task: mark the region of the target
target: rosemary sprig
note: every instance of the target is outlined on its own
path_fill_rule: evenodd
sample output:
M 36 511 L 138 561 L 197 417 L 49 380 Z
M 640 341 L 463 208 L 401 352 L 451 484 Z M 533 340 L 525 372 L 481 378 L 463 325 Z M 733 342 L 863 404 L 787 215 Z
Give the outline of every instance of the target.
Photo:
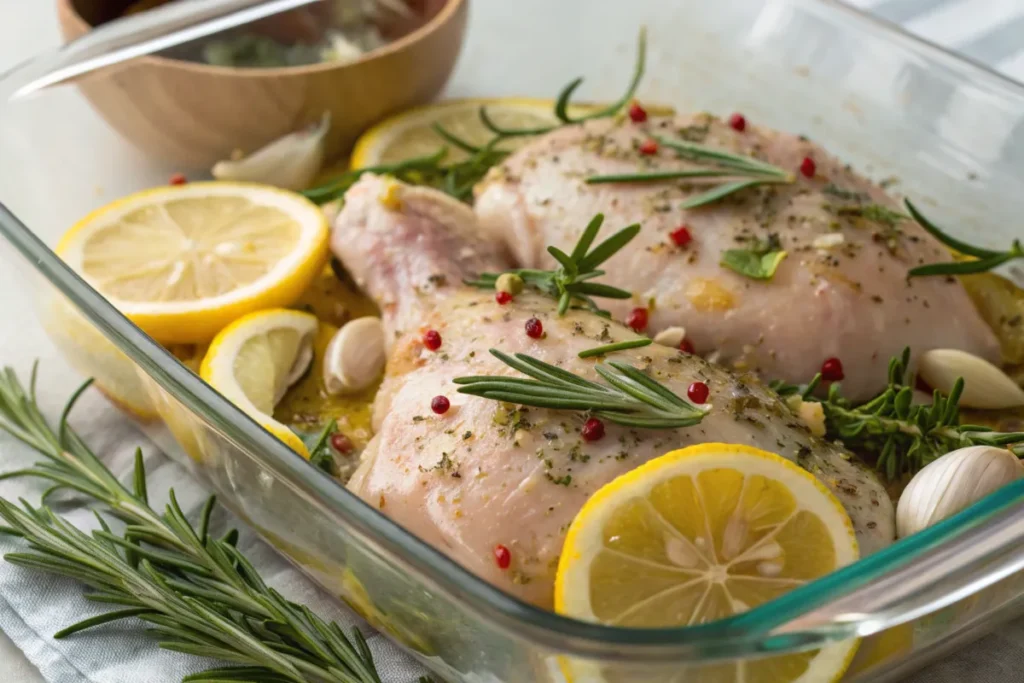
M 840 383 L 832 383 L 824 399 L 813 395 L 823 379 L 817 374 L 808 385 L 799 386 L 775 382 L 771 387 L 784 396 L 799 396 L 802 400 L 821 403 L 825 415 L 827 436 L 840 441 L 854 452 L 877 457 L 876 466 L 891 480 L 904 473 L 912 474 L 943 454 L 962 447 L 977 445 L 1006 446 L 1017 455 L 1024 457 L 1024 433 L 994 432 L 987 427 L 960 424 L 959 402 L 964 386 L 964 379 L 958 379 L 948 397 L 935 390 L 930 404 L 918 405 L 913 404 L 914 377 L 910 371 L 910 349 L 906 348 L 901 356 L 890 359 L 888 385 L 879 395 L 864 403 L 855 404 L 842 397 Z
M 431 127 L 444 142 L 467 153 L 469 158 L 450 164 L 443 164 L 448 148 L 443 147 L 433 154 L 388 164 L 348 171 L 324 185 L 306 190 L 302 193 L 314 202 L 321 204 L 338 199 L 366 172 L 388 174 L 409 183 L 434 187 L 462 201 L 471 200 L 473 187 L 496 165 L 502 162 L 511 152 L 500 147 L 501 143 L 513 138 L 542 135 L 567 125 L 575 125 L 587 120 L 614 116 L 631 101 L 644 74 L 646 58 L 646 31 L 641 29 L 638 39 L 638 51 L 631 80 L 624 94 L 612 104 L 601 108 L 589 108 L 585 114 L 575 117 L 569 116 L 572 96 L 583 81 L 582 77 L 575 79 L 563 88 L 556 100 L 553 113 L 558 122 L 551 125 L 515 129 L 501 127 L 483 105 L 477 112 L 481 123 L 493 136 L 485 145 L 475 145 L 436 123 Z
M 723 182 L 706 191 L 689 198 L 681 204 L 683 209 L 691 209 L 713 203 L 728 196 L 748 188 L 766 184 L 788 184 L 794 182 L 796 176 L 781 168 L 750 157 L 719 150 L 692 142 L 672 140 L 654 136 L 661 146 L 674 150 L 679 158 L 697 164 L 703 164 L 701 168 L 591 176 L 584 181 L 591 184 L 627 182 L 657 182 L 676 179 L 709 179 L 730 178 L 729 182 Z
M 651 429 L 667 429 L 691 426 L 699 423 L 710 409 L 710 405 L 698 406 L 679 396 L 663 385 L 630 365 L 613 361 L 596 365 L 595 370 L 608 384 L 599 384 L 525 354 L 509 355 L 491 348 L 490 353 L 507 365 L 533 379 L 526 379 L 501 376 L 475 376 L 455 378 L 452 382 L 461 385 L 458 392 L 494 400 L 528 406 L 562 410 L 582 411 L 624 426 Z
M 185 681 L 271 681 L 278 683 L 381 683 L 371 653 L 358 630 L 347 637 L 337 624 L 325 622 L 305 607 L 289 601 L 264 583 L 253 566 L 236 547 L 237 531 L 215 539 L 208 530 L 216 500 L 212 495 L 203 507 L 198 528 L 189 523 L 171 490 L 169 504 L 162 515 L 150 507 L 141 450 L 136 452 L 133 488 L 122 485 L 67 423 L 68 414 L 88 382 L 72 395 L 55 429 L 50 427 L 35 401 L 35 368 L 27 393 L 10 367 L 0 373 L 0 427 L 47 458 L 28 469 L 2 474 L 2 478 L 21 476 L 39 477 L 54 483 L 44 496 L 61 489 L 73 490 L 103 505 L 106 513 L 127 523 L 122 534 L 115 534 L 103 516 L 96 514 L 101 528 L 88 535 L 46 508 L 0 500 L 0 517 L 7 523 L 0 531 L 24 538 L 28 551 L 8 554 L 4 558 L 13 564 L 77 579 L 94 589 L 86 598 L 119 608 L 62 629 L 54 637 L 66 637 L 83 630 L 133 616 L 147 622 L 164 649 L 220 659 L 235 665 L 185 677 Z
M 631 292 L 591 281 L 605 273 L 597 268 L 620 250 L 640 232 L 639 223 L 622 229 L 592 249 L 592 245 L 604 221 L 604 214 L 598 214 L 589 223 L 570 254 L 550 245 L 547 250 L 561 265 L 555 270 L 516 269 L 505 272 L 520 276 L 524 283 L 558 300 L 558 314 L 563 316 L 573 302 L 583 303 L 584 307 L 603 317 L 610 317 L 609 313 L 596 305 L 592 297 L 627 299 L 631 297 Z M 493 289 L 502 273 L 483 273 L 475 280 L 465 281 L 469 285 L 486 289 Z
M 908 199 L 904 202 L 910 215 L 928 232 L 948 247 L 962 254 L 975 257 L 975 260 L 928 264 L 911 269 L 908 273 L 908 277 L 943 275 L 959 275 L 986 272 L 1015 259 L 1024 258 L 1024 243 L 1019 239 L 1013 240 L 1009 250 L 1001 252 L 970 245 L 955 238 L 940 229 L 920 213 Z
M 407 182 L 416 182 L 437 172 L 440 163 L 447 154 L 447 148 L 443 147 L 431 154 L 412 158 L 391 164 L 386 164 L 349 170 L 324 185 L 305 190 L 301 192 L 305 197 L 318 204 L 323 204 L 341 197 L 365 173 L 387 174 Z
M 600 346 L 584 350 L 578 353 L 578 357 L 582 359 L 603 355 L 617 351 L 644 347 L 654 343 L 650 338 L 640 338 L 638 339 L 621 341 Z

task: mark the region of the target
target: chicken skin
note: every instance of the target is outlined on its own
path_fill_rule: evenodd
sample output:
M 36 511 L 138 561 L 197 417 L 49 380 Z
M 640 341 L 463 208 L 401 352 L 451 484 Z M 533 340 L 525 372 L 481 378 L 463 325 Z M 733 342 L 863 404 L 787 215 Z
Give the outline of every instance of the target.
M 893 506 L 877 476 L 841 449 L 811 436 L 777 396 L 751 375 L 737 376 L 696 356 L 658 345 L 612 353 L 608 359 L 630 363 L 683 397 L 691 381 L 708 384 L 710 410 L 698 425 L 675 430 L 632 429 L 606 422 L 604 438 L 588 442 L 581 437 L 584 413 L 515 406 L 458 393 L 454 378 L 475 375 L 518 375 L 487 352 L 492 348 L 529 355 L 596 381 L 595 360 L 576 357 L 582 349 L 638 337 L 630 328 L 580 309 L 558 316 L 554 299 L 526 291 L 504 306 L 497 303 L 494 292 L 469 288 L 461 282 L 483 270 L 503 270 L 508 264 L 471 228 L 471 218 L 443 194 L 367 175 L 349 191 L 332 233 L 332 249 L 361 287 L 380 304 L 387 326 L 398 334 L 390 351 L 385 380 L 374 407 L 375 433 L 348 488 L 357 495 L 479 576 L 524 600 L 544 608 L 552 607 L 554 575 L 567 528 L 586 500 L 605 483 L 673 449 L 704 442 L 737 442 L 776 452 L 812 472 L 832 490 L 849 512 L 865 555 L 886 545 L 894 538 Z M 527 335 L 524 326 L 531 317 L 541 321 L 544 333 L 538 339 Z M 510 567 L 499 567 L 493 551 L 501 544 L 511 552 Z M 428 349 L 423 336 L 428 329 L 440 333 L 441 346 Z M 443 395 L 451 405 L 444 411 L 432 410 L 432 400 Z
M 957 348 L 996 362 L 1000 358 L 997 340 L 976 311 L 958 280 L 941 277 L 906 278 L 908 269 L 921 264 L 949 260 L 949 253 L 877 185 L 858 175 L 808 139 L 748 125 L 741 132 L 709 114 L 650 119 L 643 124 L 605 119 L 561 128 L 526 145 L 489 173 L 476 190 L 475 210 L 486 235 L 504 246 L 520 268 L 547 268 L 555 266 L 545 247 L 571 248 L 592 215 L 603 212 L 613 225 L 641 223 L 642 233 L 605 265 L 604 282 L 634 292 L 634 300 L 614 302 L 606 306 L 619 321 L 637 305 L 650 308 L 648 335 L 670 326 L 682 326 L 699 354 L 716 353 L 719 361 L 735 369 L 796 383 L 809 381 L 827 359 L 838 357 L 845 371 L 844 394 L 851 399 L 868 399 L 883 387 L 888 360 L 908 346 L 917 354 L 935 348 Z M 751 156 L 793 173 L 795 182 L 748 188 L 713 203 L 688 210 L 680 208 L 684 200 L 710 188 L 709 180 L 587 184 L 590 176 L 695 168 L 662 143 L 653 152 L 650 141 L 656 136 Z M 764 249 L 768 244 L 787 253 L 771 279 L 753 279 L 719 265 L 725 249 Z

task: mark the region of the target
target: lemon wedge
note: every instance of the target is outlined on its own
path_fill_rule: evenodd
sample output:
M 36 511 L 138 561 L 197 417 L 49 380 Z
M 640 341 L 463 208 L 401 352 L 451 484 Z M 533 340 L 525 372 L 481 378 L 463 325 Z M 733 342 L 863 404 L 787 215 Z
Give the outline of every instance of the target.
M 306 373 L 313 358 L 313 346 L 319 323 L 314 315 L 293 310 L 273 309 L 250 314 L 239 319 L 224 329 L 214 338 L 201 365 L 200 374 L 203 379 L 291 448 L 307 458 L 310 454 L 300 439 L 290 429 L 273 418 L 274 408 L 288 389 Z
M 740 445 L 709 443 L 668 453 L 614 480 L 595 493 L 577 515 L 569 529 L 557 573 L 555 591 L 556 612 L 580 619 L 609 625 L 644 628 L 698 625 L 744 612 L 858 559 L 858 548 L 851 521 L 838 500 L 814 476 L 775 454 Z M 818 650 L 738 663 L 716 664 L 714 681 L 746 683 L 815 683 L 838 680 L 849 664 L 858 643 L 851 639 Z M 572 677 L 587 680 L 595 678 L 590 668 Z M 563 663 L 572 673 L 573 661 Z
M 129 318 L 162 344 L 187 344 L 207 342 L 224 326 L 248 312 L 292 304 L 321 270 L 328 254 L 328 227 L 323 213 L 301 195 L 265 186 L 244 183 L 202 182 L 178 186 L 161 187 L 131 195 L 93 212 L 68 231 L 55 249 L 60 256 Z
M 482 105 L 497 125 L 506 128 L 534 128 L 553 125 L 559 123 L 553 112 L 554 103 L 550 100 L 519 98 L 497 98 L 493 99 L 463 99 L 422 106 L 401 113 L 378 124 L 362 135 L 356 143 L 350 162 L 352 169 L 392 163 L 415 157 L 432 154 L 442 147 L 449 147 L 445 162 L 466 158 L 466 153 L 447 142 L 434 131 L 432 126 L 437 123 L 453 134 L 473 145 L 484 145 L 495 136 L 480 122 L 479 111 Z M 532 138 L 523 137 L 510 139 L 502 143 L 502 149 L 512 149 Z

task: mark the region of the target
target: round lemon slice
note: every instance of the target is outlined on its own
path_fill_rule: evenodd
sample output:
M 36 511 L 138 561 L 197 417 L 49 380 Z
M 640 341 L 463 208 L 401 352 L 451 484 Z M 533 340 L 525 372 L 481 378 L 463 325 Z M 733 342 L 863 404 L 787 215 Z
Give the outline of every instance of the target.
M 353 169 L 392 163 L 415 157 L 429 155 L 444 146 L 448 147 L 446 162 L 465 158 L 466 153 L 447 142 L 431 127 L 437 123 L 451 133 L 473 145 L 484 145 L 495 136 L 483 125 L 478 114 L 482 105 L 496 124 L 504 128 L 535 128 L 553 125 L 559 123 L 553 112 L 554 101 L 522 98 L 498 98 L 494 99 L 467 99 L 444 102 L 411 109 L 383 121 L 362 135 L 355 145 L 350 164 Z M 501 148 L 510 150 L 528 141 L 529 137 L 506 139 Z
M 851 521 L 838 500 L 812 475 L 777 455 L 741 445 L 709 443 L 672 452 L 610 482 L 591 497 L 570 526 L 556 577 L 555 604 L 558 613 L 609 625 L 644 628 L 698 625 L 744 612 L 858 559 L 858 548 Z M 838 680 L 848 665 L 858 643 L 850 639 L 818 650 L 744 662 L 714 664 L 714 681 L 746 683 L 818 683 Z M 594 672 L 588 667 L 585 675 L 577 671 L 573 679 L 594 680 Z M 566 668 L 573 673 L 573 662 L 566 661 Z
M 244 183 L 202 182 L 179 186 L 167 186 L 134 194 L 93 212 L 72 228 L 55 248 L 58 254 L 130 319 L 163 344 L 206 343 L 227 324 L 251 311 L 292 304 L 321 269 L 328 254 L 328 227 L 323 213 L 301 195 L 265 186 Z
M 293 310 L 273 309 L 246 315 L 228 326 L 215 337 L 201 365 L 200 374 L 202 378 L 287 445 L 308 459 L 309 452 L 300 439 L 290 429 L 273 418 L 274 409 L 289 387 L 304 375 L 312 361 L 314 341 L 319 323 L 314 315 Z

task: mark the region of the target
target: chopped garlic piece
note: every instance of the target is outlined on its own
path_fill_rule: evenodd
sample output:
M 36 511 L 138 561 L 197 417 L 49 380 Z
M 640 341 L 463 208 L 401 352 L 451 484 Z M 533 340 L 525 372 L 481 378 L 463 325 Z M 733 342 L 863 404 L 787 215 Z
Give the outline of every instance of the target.
M 812 246 L 818 249 L 832 249 L 840 246 L 845 243 L 845 236 L 839 232 L 834 232 L 821 235 L 814 239 L 812 243 Z

